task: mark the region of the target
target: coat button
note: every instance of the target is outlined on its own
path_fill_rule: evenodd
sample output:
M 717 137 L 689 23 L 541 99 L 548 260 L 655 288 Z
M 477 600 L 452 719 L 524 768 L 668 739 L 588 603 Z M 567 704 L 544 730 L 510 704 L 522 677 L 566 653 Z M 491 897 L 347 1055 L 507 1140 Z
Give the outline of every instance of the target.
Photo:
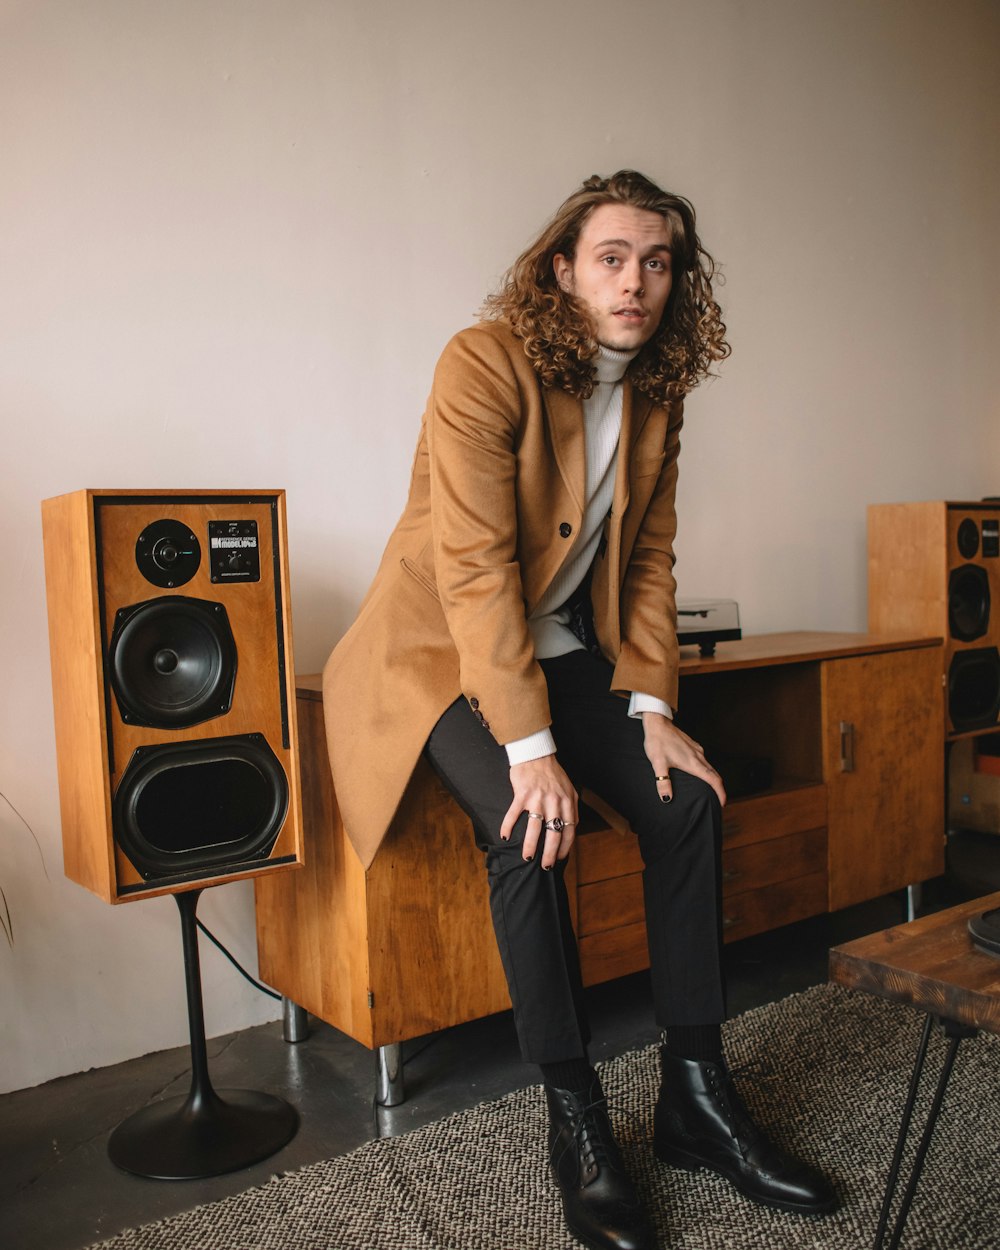
M 572 525 L 567 522 L 562 522 L 559 527 L 559 535 L 565 539 L 569 537 L 572 532 Z
M 477 698 L 473 697 L 469 699 L 470 705 L 473 710 L 477 710 L 480 706 Z

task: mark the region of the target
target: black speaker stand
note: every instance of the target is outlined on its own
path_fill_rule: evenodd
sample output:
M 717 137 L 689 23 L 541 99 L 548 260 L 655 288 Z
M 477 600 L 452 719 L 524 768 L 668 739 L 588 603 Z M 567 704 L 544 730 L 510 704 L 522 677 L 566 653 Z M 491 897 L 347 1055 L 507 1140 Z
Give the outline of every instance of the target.
M 196 915 L 201 888 L 174 894 L 180 912 L 189 1020 L 192 1069 L 190 1094 L 154 1103 L 133 1114 L 114 1130 L 107 1145 L 111 1161 L 127 1172 L 154 1179 L 174 1180 L 206 1178 L 233 1172 L 267 1158 L 291 1140 L 298 1128 L 298 1115 L 286 1101 L 267 1094 L 244 1090 L 227 1090 L 220 1094 L 213 1089 L 208 1071 Z

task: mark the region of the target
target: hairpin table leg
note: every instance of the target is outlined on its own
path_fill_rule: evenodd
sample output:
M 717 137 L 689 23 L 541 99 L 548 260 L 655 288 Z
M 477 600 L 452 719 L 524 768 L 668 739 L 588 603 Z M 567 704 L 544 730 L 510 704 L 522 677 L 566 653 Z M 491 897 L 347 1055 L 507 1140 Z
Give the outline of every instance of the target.
M 960 1043 L 963 1038 L 976 1036 L 977 1030 L 946 1019 L 941 1021 L 949 1044 L 925 1126 L 912 1164 L 910 1178 L 904 1191 L 891 1236 L 884 1250 L 897 1250 L 914 1197 Z M 934 1016 L 928 1015 L 919 1044 L 901 1124 L 875 1237 L 874 1250 L 882 1250 L 892 1204 L 898 1182 L 902 1158 L 922 1073 L 934 1020 Z

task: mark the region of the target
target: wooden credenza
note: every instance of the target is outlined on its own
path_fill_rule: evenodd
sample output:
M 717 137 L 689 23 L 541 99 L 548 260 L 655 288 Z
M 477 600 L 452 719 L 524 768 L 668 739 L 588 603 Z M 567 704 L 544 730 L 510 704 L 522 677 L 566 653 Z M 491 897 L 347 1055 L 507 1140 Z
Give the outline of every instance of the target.
M 724 810 L 724 928 L 731 941 L 877 896 L 939 874 L 944 865 L 943 729 L 938 701 L 926 698 L 941 673 L 940 639 L 829 633 L 786 633 L 719 644 L 715 657 L 701 658 L 694 647 L 683 651 L 679 722 L 719 760 L 766 760 L 774 775 L 766 791 L 731 801 Z M 365 872 L 344 831 L 329 775 L 319 677 L 306 677 L 297 684 L 306 866 L 256 881 L 259 973 L 286 997 L 372 1049 L 506 1009 L 509 1000 L 489 918 L 486 879 L 467 819 L 425 763 L 420 764 L 374 864 Z M 638 849 L 621 819 L 584 794 L 590 804 L 566 872 L 585 983 L 598 983 L 648 967 Z

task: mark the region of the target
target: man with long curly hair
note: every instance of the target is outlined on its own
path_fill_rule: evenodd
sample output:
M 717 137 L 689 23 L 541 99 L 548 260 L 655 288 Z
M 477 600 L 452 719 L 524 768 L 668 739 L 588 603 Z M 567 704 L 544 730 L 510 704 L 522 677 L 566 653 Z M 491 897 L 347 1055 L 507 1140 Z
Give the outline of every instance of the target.
M 801 1213 L 827 1212 L 836 1200 L 824 1177 L 776 1148 L 752 1122 L 724 1062 L 720 1026 L 725 1014 L 718 889 L 723 785 L 701 748 L 672 722 L 678 679 L 673 539 L 679 438 L 684 398 L 730 350 L 712 286 L 716 266 L 698 240 L 692 206 L 631 170 L 587 180 L 512 267 L 479 324 L 456 335 L 440 359 L 420 434 L 408 500 L 356 622 L 333 653 L 325 671 L 325 707 L 335 786 L 346 828 L 364 863 L 371 862 L 422 751 L 469 817 L 488 873 L 491 910 L 523 1057 L 541 1069 L 550 1120 L 550 1161 L 570 1231 L 595 1250 L 645 1250 L 657 1240 L 622 1162 L 598 1078 L 590 1065 L 581 979 L 563 875 L 578 823 L 578 790 L 584 785 L 629 821 L 644 862 L 644 891 L 655 1017 L 664 1032 L 661 1091 L 655 1108 L 653 1150 L 668 1165 L 716 1170 L 759 1203 Z

